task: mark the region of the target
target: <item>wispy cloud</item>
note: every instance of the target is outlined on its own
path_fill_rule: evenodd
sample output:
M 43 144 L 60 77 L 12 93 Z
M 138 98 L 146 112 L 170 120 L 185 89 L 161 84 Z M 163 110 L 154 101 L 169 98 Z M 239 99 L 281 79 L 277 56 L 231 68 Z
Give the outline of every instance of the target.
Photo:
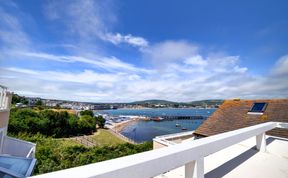
M 115 23 L 116 18 L 112 10 L 110 5 L 109 7 L 109 1 L 96 1 L 90 0 L 82 1 L 52 0 L 47 3 L 44 7 L 44 13 L 49 20 L 54 21 L 59 21 L 63 23 L 58 23 L 55 25 L 60 25 L 68 32 L 72 34 L 76 37 L 76 36 L 87 39 L 92 39 L 98 36 L 107 31 L 111 24 Z
M 277 62 L 274 67 L 272 71 L 272 75 L 277 76 L 287 76 L 288 78 L 288 55 L 284 55 L 286 56 L 281 57 Z
M 8 13 L 4 8 L 0 6 L 0 17 L 1 15 L 0 22 L 0 45 L 1 43 L 0 49 L 15 48 L 13 49 L 20 48 L 25 48 L 25 46 L 29 46 L 31 43 L 29 38 L 23 30 L 22 26 L 18 19 L 14 16 Z M 14 9 L 18 10 L 18 7 L 12 2 L 6 2 L 8 6 L 13 6 Z M 20 14 L 24 16 L 26 15 Z
M 55 61 L 59 62 L 72 63 L 82 63 L 91 65 L 97 68 L 100 68 L 109 71 L 130 71 L 139 72 L 150 73 L 154 71 L 146 69 L 136 67 L 130 63 L 126 63 L 115 57 L 109 57 L 99 56 L 93 55 L 92 59 L 89 59 L 85 57 L 79 56 L 72 56 L 56 55 L 45 53 L 37 52 L 39 53 L 31 52 L 13 52 L 15 53 L 22 56 L 30 57 L 30 59 L 36 58 L 38 59 Z
M 51 1 L 45 8 L 44 12 L 48 19 L 55 21 L 64 21 L 64 28 L 68 30 L 71 34 L 76 35 L 82 40 L 91 41 L 95 42 L 94 39 L 100 39 L 104 41 L 110 42 L 116 45 L 124 43 L 137 47 L 145 47 L 148 45 L 148 41 L 145 38 L 131 35 L 132 34 L 124 35 L 117 33 L 112 33 L 113 26 L 110 24 L 114 24 L 117 22 L 117 18 L 113 10 L 113 6 L 111 1 L 95 1 L 91 0 L 81 1 L 75 1 L 71 2 L 60 0 L 62 1 Z

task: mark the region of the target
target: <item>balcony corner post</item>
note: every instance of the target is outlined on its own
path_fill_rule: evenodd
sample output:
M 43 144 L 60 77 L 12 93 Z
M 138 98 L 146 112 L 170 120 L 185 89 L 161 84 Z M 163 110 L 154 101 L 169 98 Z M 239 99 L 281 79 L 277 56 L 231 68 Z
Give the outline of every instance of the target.
M 256 136 L 256 146 L 257 150 L 259 150 L 261 152 L 265 152 L 266 150 L 266 136 L 265 132 Z
M 199 158 L 198 160 L 190 162 L 186 164 L 185 165 L 185 178 L 204 178 L 204 158 Z

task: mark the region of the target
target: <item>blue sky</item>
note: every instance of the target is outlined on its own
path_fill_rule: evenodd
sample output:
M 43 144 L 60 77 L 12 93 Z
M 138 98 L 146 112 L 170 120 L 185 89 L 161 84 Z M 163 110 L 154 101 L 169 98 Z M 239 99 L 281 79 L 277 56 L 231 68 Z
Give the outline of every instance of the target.
M 226 0 L 214 1 L 157 1 L 109 0 L 97 1 L 89 0 L 83 1 L 69 0 L 40 1 L 36 0 L 18 1 L 10 1 L 0 0 L 0 83 L 7 86 L 13 91 L 22 95 L 48 98 L 100 102 L 122 102 L 149 99 L 163 99 L 177 101 L 188 101 L 204 99 L 255 98 L 288 98 L 288 14 L 286 9 L 288 2 L 284 0 L 274 1 L 270 0 L 256 1 L 230 1 Z

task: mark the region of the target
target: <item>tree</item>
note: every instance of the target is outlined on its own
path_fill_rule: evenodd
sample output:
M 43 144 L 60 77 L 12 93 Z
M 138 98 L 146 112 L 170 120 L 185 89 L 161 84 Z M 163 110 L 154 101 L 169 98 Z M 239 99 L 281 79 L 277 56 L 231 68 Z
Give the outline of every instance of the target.
M 42 106 L 43 104 L 41 100 L 37 100 L 35 104 L 37 106 Z
M 61 111 L 59 112 L 51 110 L 39 110 L 27 108 L 28 109 L 18 109 L 14 108 L 16 109 L 11 109 L 11 111 L 8 129 L 10 133 L 17 134 L 21 132 L 33 133 L 34 134 L 39 132 L 40 133 L 47 136 L 52 136 L 57 138 L 66 137 L 73 135 L 86 134 L 90 134 L 94 131 L 96 131 L 96 119 L 89 115 L 85 115 L 80 117 L 76 116 L 77 115 L 70 114 L 66 111 Z
M 78 121 L 78 126 L 80 130 L 78 130 L 82 133 L 89 134 L 91 134 L 92 131 L 96 131 L 96 120 L 92 117 L 89 115 L 84 115 L 83 117 L 82 115 Z
M 57 109 L 61 109 L 60 105 L 59 104 L 55 104 L 57 105 L 53 108 Z
M 104 128 L 104 127 L 106 120 L 101 116 L 97 116 L 96 118 L 95 116 L 96 122 L 100 128 Z
M 24 97 L 20 96 L 16 94 L 13 94 L 12 97 L 12 104 L 20 103 L 24 104 L 28 104 L 28 100 Z
M 85 111 L 80 111 L 80 114 L 81 116 L 88 115 L 92 117 L 94 117 L 94 114 L 92 110 L 83 110 Z

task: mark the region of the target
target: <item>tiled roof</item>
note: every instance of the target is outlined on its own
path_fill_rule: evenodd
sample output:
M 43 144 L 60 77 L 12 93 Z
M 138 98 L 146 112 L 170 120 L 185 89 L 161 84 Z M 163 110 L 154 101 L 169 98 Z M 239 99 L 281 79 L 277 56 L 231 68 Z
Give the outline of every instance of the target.
M 288 99 L 272 99 L 270 100 L 226 100 L 213 114 L 213 115 L 208 118 L 195 132 L 196 135 L 205 136 L 209 136 L 250 126 L 262 123 L 271 121 L 278 122 L 288 122 Z M 247 113 L 255 102 L 264 102 L 268 103 L 266 110 L 264 111 L 263 115 L 257 115 L 247 114 Z M 274 129 L 266 133 L 270 135 L 288 138 L 288 129 Z

